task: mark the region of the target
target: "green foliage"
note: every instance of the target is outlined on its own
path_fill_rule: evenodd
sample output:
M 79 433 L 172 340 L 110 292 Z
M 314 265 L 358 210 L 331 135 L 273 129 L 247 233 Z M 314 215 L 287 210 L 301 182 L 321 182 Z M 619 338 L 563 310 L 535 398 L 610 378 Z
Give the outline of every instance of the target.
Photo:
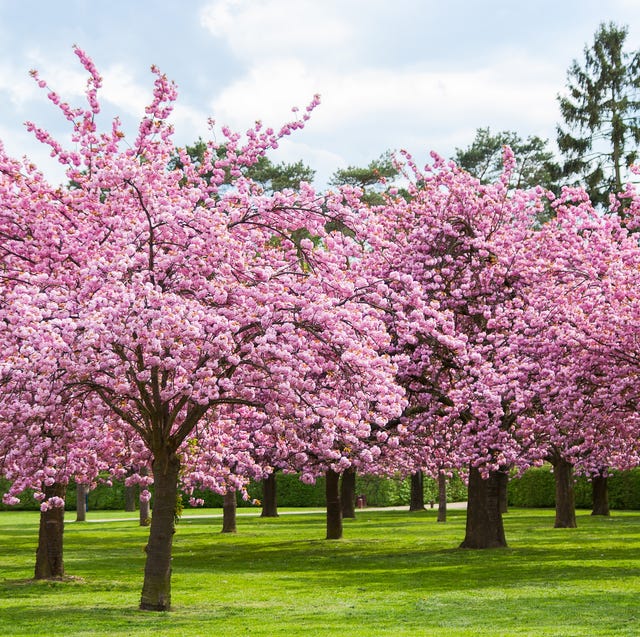
M 626 52 L 624 47 L 628 32 L 627 27 L 601 23 L 595 35 L 593 45 L 584 49 L 584 62 L 582 67 L 575 59 L 567 72 L 567 93 L 558 98 L 564 126 L 557 126 L 557 145 L 565 159 L 563 170 L 566 177 L 576 177 L 577 183 L 586 187 L 594 203 L 607 205 L 609 194 L 620 192 L 626 179 L 628 166 L 637 160 L 640 141 L 640 51 Z
M 549 637 L 637 636 L 640 556 L 639 514 L 621 513 L 609 519 L 580 515 L 577 529 L 553 529 L 553 511 L 513 509 L 504 517 L 509 549 L 474 551 L 455 549 L 464 536 L 465 511 L 450 510 L 446 524 L 436 523 L 436 509 L 418 513 L 362 511 L 345 523 L 345 540 L 325 542 L 325 516 L 316 514 L 282 515 L 276 519 L 261 519 L 258 511 L 238 516 L 238 534 L 220 534 L 220 518 L 211 519 L 208 511 L 185 513 L 175 536 L 172 569 L 174 610 L 169 613 L 143 613 L 138 608 L 148 529 L 139 527 L 136 514 L 129 514 L 129 521 L 65 525 L 65 567 L 72 579 L 62 582 L 31 581 L 38 526 L 37 512 L 2 512 L 0 520 L 0 634 L 21 637 L 108 635 L 187 637 L 207 635 L 251 635 L 255 637 L 282 637 L 301 634 L 328 637 L 405 637 L 439 635 L 461 637 L 480 637 L 542 635 Z
M 267 192 L 276 192 L 286 189 L 299 190 L 301 182 L 312 182 L 316 172 L 300 160 L 293 163 L 281 162 L 275 165 L 267 156 L 260 156 L 254 164 L 241 168 L 243 175 L 257 183 Z M 186 145 L 185 150 L 190 159 L 197 165 L 202 165 L 205 159 L 205 154 L 207 150 L 207 145 L 202 139 L 198 139 L 193 145 Z M 183 168 L 183 164 L 177 154 L 169 162 L 169 170 L 179 170 Z M 215 159 L 224 159 L 227 155 L 227 150 L 225 146 L 219 146 Z M 232 178 L 229 170 L 225 169 L 226 174 L 225 183 L 232 184 Z M 204 175 L 209 180 L 213 174 L 213 165 L 212 170 Z
M 508 487 L 508 498 L 510 506 L 523 507 L 555 507 L 555 482 L 550 466 L 546 466 L 528 469 L 521 477 L 510 479 Z M 640 510 L 640 468 L 636 468 L 630 471 L 613 471 L 608 479 L 608 491 L 610 509 L 627 510 Z M 576 507 L 589 509 L 592 505 L 592 484 L 585 476 L 577 476 L 574 484 Z
M 316 172 L 301 161 L 293 163 L 280 162 L 279 164 L 274 164 L 265 156 L 261 156 L 255 164 L 246 168 L 245 175 L 257 183 L 261 184 L 265 190 L 272 192 L 278 192 L 286 189 L 299 190 L 301 182 L 312 182 Z
M 550 470 L 549 466 L 544 467 L 535 467 L 528 470 L 520 477 L 510 479 L 508 485 L 508 501 L 510 506 L 523 507 L 555 507 L 555 486 L 554 477 Z
M 547 147 L 548 141 L 535 136 L 529 136 L 525 141 L 514 131 L 501 131 L 492 135 L 490 127 L 477 129 L 475 138 L 471 145 L 465 149 L 456 148 L 454 159 L 456 164 L 484 183 L 491 183 L 498 180 L 503 171 L 503 149 L 506 144 L 514 153 L 516 165 L 511 184 L 514 188 L 525 189 L 540 185 L 556 194 L 559 190 L 560 167 L 554 160 L 553 154 Z
M 376 476 L 356 474 L 356 495 L 365 495 L 367 506 L 391 506 L 408 505 L 410 496 L 410 481 L 407 479 L 389 479 Z
M 340 186 L 347 185 L 361 188 L 364 192 L 362 199 L 370 205 L 378 205 L 384 203 L 384 198 L 382 194 L 387 188 L 389 182 L 391 182 L 398 176 L 399 172 L 393 160 L 391 151 L 387 150 L 377 159 L 373 160 L 365 167 L 350 166 L 346 168 L 335 171 L 328 182 L 333 186 Z

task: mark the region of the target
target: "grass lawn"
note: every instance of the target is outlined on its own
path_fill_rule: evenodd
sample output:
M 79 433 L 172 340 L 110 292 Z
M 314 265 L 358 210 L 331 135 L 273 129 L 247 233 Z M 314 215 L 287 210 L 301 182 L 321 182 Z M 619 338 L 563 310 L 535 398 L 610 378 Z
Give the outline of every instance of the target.
M 276 519 L 259 519 L 259 511 L 238 518 L 238 535 L 221 535 L 221 520 L 205 516 L 212 511 L 186 512 L 174 539 L 173 612 L 153 613 L 138 611 L 148 529 L 138 527 L 135 515 L 112 512 L 89 512 L 88 519 L 111 519 L 132 516 L 130 521 L 73 522 L 76 514 L 68 512 L 65 533 L 65 566 L 70 582 L 32 582 L 38 523 L 38 513 L 0 512 L 0 636 L 30 636 L 243 636 L 450 636 L 640 636 L 640 512 L 615 512 L 611 519 L 593 518 L 586 512 L 578 517 L 579 529 L 553 529 L 552 510 L 513 510 L 504 517 L 509 549 L 477 551 L 456 549 L 464 535 L 465 511 L 450 511 L 447 524 L 437 524 L 434 510 L 416 513 L 400 511 L 359 511 L 357 520 L 345 520 L 345 540 L 325 542 L 323 514 L 283 515 Z

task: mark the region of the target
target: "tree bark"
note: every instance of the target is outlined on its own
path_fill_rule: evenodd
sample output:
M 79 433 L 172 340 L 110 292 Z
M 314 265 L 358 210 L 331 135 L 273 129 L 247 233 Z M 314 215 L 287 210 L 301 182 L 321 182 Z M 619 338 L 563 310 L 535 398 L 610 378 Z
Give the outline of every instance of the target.
M 447 477 L 445 473 L 441 471 L 438 475 L 438 511 L 437 522 L 446 522 L 447 514 Z
M 500 482 L 500 513 L 504 514 L 508 513 L 508 489 L 509 475 L 507 471 L 501 470 L 497 472 L 497 478 Z
M 591 515 L 596 516 L 610 516 L 610 511 L 608 497 L 608 478 L 601 474 L 599 474 L 592 477 L 592 511 Z
M 274 471 L 263 480 L 263 489 L 262 510 L 261 517 L 272 518 L 279 517 L 277 509 L 277 492 L 276 473 Z
M 88 486 L 83 484 L 76 484 L 76 522 L 82 522 L 86 521 L 87 503 Z
M 343 472 L 340 483 L 340 499 L 342 511 L 342 518 L 356 519 L 355 506 L 355 502 L 356 470 L 350 467 Z
M 487 479 L 483 479 L 477 468 L 471 466 L 469 476 L 467 513 L 466 524 L 466 533 L 465 538 L 460 547 L 473 549 L 502 548 L 507 546 L 502 517 L 500 510 L 500 481 L 495 472 L 491 472 Z
M 139 510 L 139 526 L 150 526 L 151 522 L 151 513 L 150 500 L 146 500 L 140 499 L 139 502 L 140 509 Z
M 58 579 L 64 577 L 63 548 L 64 516 L 64 507 L 53 507 L 45 511 L 41 511 L 40 518 L 38 545 L 36 553 L 36 558 L 34 578 L 38 580 Z M 46 486 L 43 491 L 47 499 L 54 497 L 64 498 L 66 486 L 57 483 L 50 486 Z
M 135 512 L 136 508 L 136 485 L 129 486 L 125 486 L 124 490 L 125 508 L 125 512 Z
M 577 526 L 575 511 L 575 499 L 573 479 L 573 465 L 562 458 L 558 458 L 553 461 L 555 482 L 555 504 L 556 514 L 554 528 L 576 528 Z
M 224 495 L 223 504 L 223 522 L 222 533 L 236 533 L 237 531 L 236 519 L 237 501 L 236 491 L 229 488 Z
M 178 476 L 181 463 L 174 451 L 165 448 L 155 453 L 152 467 L 154 480 L 154 508 L 151 520 L 149 539 L 146 549 L 147 554 L 143 587 L 140 606 L 140 610 L 169 611 L 171 606 L 171 569 L 173 536 L 175 532 L 175 520 L 178 491 Z
M 150 500 L 145 500 L 139 497 L 139 526 L 149 526 L 151 522 L 151 511 Z M 142 467 L 140 471 L 140 475 L 144 476 L 148 475 L 148 471 L 146 467 Z
M 339 482 L 339 474 L 329 469 L 326 473 L 326 507 L 327 511 L 326 518 L 326 531 L 327 529 L 326 539 L 341 539 L 343 534 L 342 515 L 342 509 L 340 501 Z
M 409 512 L 425 510 L 424 499 L 424 473 L 420 470 L 411 475 L 410 505 Z

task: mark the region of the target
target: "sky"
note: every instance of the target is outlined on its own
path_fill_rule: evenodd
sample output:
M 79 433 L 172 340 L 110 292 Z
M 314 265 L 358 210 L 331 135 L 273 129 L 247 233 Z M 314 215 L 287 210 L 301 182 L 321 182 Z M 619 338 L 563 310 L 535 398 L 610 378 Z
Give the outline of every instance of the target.
M 420 166 L 428 163 L 431 150 L 447 158 L 471 144 L 478 127 L 514 131 L 524 138 L 537 134 L 555 147 L 555 129 L 560 120 L 557 97 L 566 88 L 567 70 L 574 59 L 580 63 L 601 21 L 629 27 L 627 50 L 640 49 L 640 0 L 186 0 L 182 2 L 159 0 L 60 0 L 0 0 L 0 139 L 12 157 L 29 156 L 51 180 L 63 181 L 62 171 L 26 130 L 23 122 L 33 121 L 63 140 L 68 138 L 68 124 L 28 74 L 34 68 L 65 100 L 81 106 L 87 77 L 72 50 L 76 44 L 92 58 L 104 80 L 100 95 L 104 111 L 100 124 L 109 130 L 111 117 L 118 115 L 131 139 L 151 97 L 154 79 L 150 69 L 153 64 L 177 84 L 179 96 L 172 118 L 177 146 L 214 136 L 222 124 L 242 133 L 257 120 L 275 128 L 292 118 L 292 107 L 304 108 L 318 92 L 322 100 L 305 128 L 286 139 L 271 157 L 275 162 L 302 160 L 316 171 L 316 185 L 322 188 L 335 170 L 352 165 L 364 166 L 387 150 L 407 150 Z

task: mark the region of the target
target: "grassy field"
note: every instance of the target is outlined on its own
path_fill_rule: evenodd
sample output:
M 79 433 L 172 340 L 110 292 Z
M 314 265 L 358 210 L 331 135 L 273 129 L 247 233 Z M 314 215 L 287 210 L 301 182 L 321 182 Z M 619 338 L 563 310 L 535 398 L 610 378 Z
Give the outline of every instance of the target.
M 424 635 L 487 636 L 640 636 L 640 513 L 616 512 L 610 520 L 579 514 L 579 529 L 553 529 L 552 510 L 514 510 L 504 517 L 509 549 L 482 551 L 456 549 L 464 535 L 465 511 L 450 511 L 447 524 L 437 524 L 434 512 L 364 511 L 345 523 L 345 540 L 325 542 L 323 514 L 282 515 L 277 519 L 260 519 L 257 512 L 239 518 L 238 535 L 220 535 L 221 520 L 205 516 L 212 511 L 191 512 L 180 522 L 174 544 L 173 612 L 154 614 L 137 610 L 142 580 L 147 529 L 138 527 L 135 520 L 74 523 L 75 514 L 68 513 L 65 534 L 65 566 L 70 582 L 31 582 L 37 534 L 37 513 L 0 512 L 0 634 L 4 636 L 223 636 L 420 636 Z M 89 512 L 89 518 L 112 519 L 127 516 L 119 512 Z

